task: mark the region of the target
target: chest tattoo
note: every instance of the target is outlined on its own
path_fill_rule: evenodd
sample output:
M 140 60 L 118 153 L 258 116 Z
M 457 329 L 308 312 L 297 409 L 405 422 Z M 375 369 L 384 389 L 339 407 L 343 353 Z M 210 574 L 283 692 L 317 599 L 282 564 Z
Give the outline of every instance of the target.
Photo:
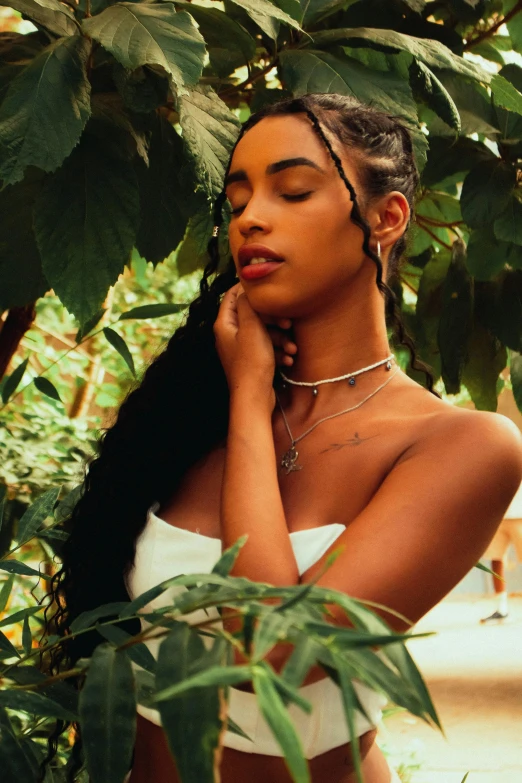
M 373 438 L 378 437 L 376 435 L 364 438 L 361 438 L 357 432 L 356 432 L 353 437 L 339 443 L 334 443 L 329 446 L 321 451 L 320 453 L 323 453 L 334 450 L 337 451 L 347 446 L 358 446 L 367 441 Z

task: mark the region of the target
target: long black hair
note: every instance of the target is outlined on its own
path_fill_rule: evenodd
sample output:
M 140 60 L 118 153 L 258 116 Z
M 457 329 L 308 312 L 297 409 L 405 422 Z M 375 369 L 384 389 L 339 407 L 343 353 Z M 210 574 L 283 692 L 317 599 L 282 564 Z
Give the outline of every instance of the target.
M 215 346 L 213 327 L 223 294 L 238 281 L 232 258 L 222 267 L 217 236 L 211 237 L 208 244 L 209 260 L 202 277 L 198 297 L 191 303 L 186 320 L 171 337 L 163 352 L 149 365 L 139 386 L 129 393 L 121 405 L 114 424 L 103 432 L 98 443 L 97 454 L 86 466 L 82 494 L 65 525 L 69 535 L 62 552 L 62 566 L 52 579 L 50 595 L 55 612 L 48 622 L 51 632 L 67 636 L 71 622 L 82 612 L 110 602 L 129 600 L 125 580 L 134 563 L 136 541 L 145 526 L 148 508 L 155 502 L 168 502 L 188 469 L 227 437 L 229 396 L 226 379 Z M 409 132 L 396 118 L 343 95 L 311 94 L 298 98 L 285 99 L 258 111 L 243 125 L 238 140 L 264 117 L 304 114 L 328 150 L 353 203 L 350 219 L 364 231 L 363 250 L 376 264 L 376 283 L 386 301 L 386 315 L 397 343 L 409 349 L 411 367 L 426 373 L 426 388 L 435 395 L 431 370 L 417 359 L 414 344 L 405 331 L 393 291 L 383 279 L 383 268 L 379 258 L 370 248 L 370 227 L 364 218 L 354 190 L 327 135 L 332 135 L 362 161 L 362 195 L 366 203 L 394 190 L 404 193 L 412 213 L 419 181 Z M 51 659 L 50 670 L 55 673 L 90 655 L 103 638 L 93 631 L 61 646 Z M 397 273 L 406 242 L 406 234 L 397 241 L 390 253 L 387 278 Z M 223 190 L 214 203 L 214 224 L 221 227 L 226 196 Z M 126 630 L 133 634 L 139 631 L 138 620 L 129 621 Z

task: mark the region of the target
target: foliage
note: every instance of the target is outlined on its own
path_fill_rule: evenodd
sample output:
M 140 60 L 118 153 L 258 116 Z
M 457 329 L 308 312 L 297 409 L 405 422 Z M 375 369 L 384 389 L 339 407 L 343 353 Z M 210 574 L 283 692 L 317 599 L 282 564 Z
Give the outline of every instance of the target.
M 511 59 L 522 51 L 522 3 L 517 0 L 321 0 L 194 2 L 118 2 L 82 0 L 74 8 L 57 0 L 17 0 L 11 4 L 35 25 L 32 33 L 16 35 L 0 32 L 0 206 L 4 218 L 0 234 L 0 311 L 26 305 L 52 289 L 83 330 L 99 313 L 109 290 L 137 252 L 155 266 L 175 252 L 182 275 L 201 267 L 210 230 L 210 204 L 221 188 L 223 171 L 241 119 L 281 95 L 334 91 L 349 95 L 399 116 L 412 132 L 422 181 L 416 217 L 401 282 L 419 301 L 402 300 L 403 315 L 422 355 L 452 395 L 465 386 L 477 408 L 496 410 L 499 374 L 522 354 L 522 255 L 520 169 L 522 142 L 522 68 Z M 111 331 L 104 334 L 121 353 L 132 372 L 131 358 Z M 521 401 L 520 373 L 513 373 L 515 400 Z M 43 378 L 33 381 L 42 394 L 54 394 Z
M 181 575 L 167 580 L 131 601 L 106 605 L 80 615 L 70 628 L 74 636 L 95 629 L 105 638 L 90 659 L 80 659 L 75 667 L 55 676 L 45 676 L 37 665 L 38 658 L 66 641 L 51 636 L 38 645 L 32 634 L 42 606 L 33 604 L 0 620 L 0 722 L 0 754 L 6 781 L 37 781 L 45 747 L 43 743 L 55 720 L 78 721 L 82 728 L 86 769 L 93 783 L 122 781 L 130 765 L 136 726 L 136 703 L 159 710 L 182 782 L 211 783 L 215 780 L 214 755 L 223 726 L 222 697 L 228 698 L 228 687 L 251 681 L 263 713 L 284 755 L 293 781 L 306 783 L 310 778 L 300 741 L 285 707 L 292 702 L 308 713 L 312 707 L 297 691 L 311 667 L 317 664 L 341 687 L 346 718 L 350 726 L 359 703 L 352 684 L 353 677 L 386 695 L 390 700 L 436 727 L 442 727 L 422 677 L 404 644 L 406 640 L 427 634 L 395 634 L 368 604 L 351 599 L 342 593 L 312 585 L 278 588 L 229 575 L 245 536 L 224 553 L 210 574 Z M 0 559 L 0 571 L 9 574 L 0 594 L 0 601 L 7 602 L 15 580 L 49 578 L 37 566 L 12 557 L 34 537 L 48 542 L 60 534 L 60 524 L 77 494 L 56 505 L 59 489 L 46 491 L 26 512 L 17 526 L 12 548 Z M 280 641 L 290 644 L 292 652 L 279 675 L 264 658 Z M 225 608 L 244 619 L 242 630 L 231 634 L 223 629 L 217 609 Z M 325 613 L 332 604 L 341 607 L 352 627 L 335 626 L 325 621 Z M 63 747 L 48 779 L 63 781 L 68 752 Z M 141 632 L 132 637 L 118 625 L 124 620 L 140 617 L 146 621 Z M 206 619 L 191 626 L 179 617 L 203 609 L 208 613 Z M 152 610 L 150 603 L 172 587 L 168 605 Z M 162 637 L 157 662 L 143 642 Z M 9 638 L 7 627 L 23 624 L 21 636 Z M 226 728 L 245 737 L 243 730 L 229 719 Z M 246 663 L 234 664 L 234 649 L 241 651 Z M 80 694 L 67 680 L 82 683 Z

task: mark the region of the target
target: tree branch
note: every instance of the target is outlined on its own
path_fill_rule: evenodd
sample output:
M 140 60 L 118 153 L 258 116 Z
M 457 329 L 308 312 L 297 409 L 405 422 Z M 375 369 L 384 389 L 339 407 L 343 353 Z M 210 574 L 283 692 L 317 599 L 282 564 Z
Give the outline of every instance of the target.
M 463 49 L 467 51 L 471 48 L 481 42 L 494 35 L 497 30 L 504 24 L 507 24 L 518 12 L 522 10 L 522 0 L 518 0 L 516 4 L 506 15 L 496 22 L 488 29 L 479 34 L 474 38 L 467 41 Z

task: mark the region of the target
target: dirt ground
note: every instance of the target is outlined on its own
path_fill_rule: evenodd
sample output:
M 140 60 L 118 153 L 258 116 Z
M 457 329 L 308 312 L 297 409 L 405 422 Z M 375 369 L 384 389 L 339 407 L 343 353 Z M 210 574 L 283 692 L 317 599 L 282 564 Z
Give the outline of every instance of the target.
M 411 764 L 410 775 L 405 777 L 408 783 L 460 783 L 468 770 L 467 783 L 522 783 L 522 595 L 509 596 L 509 617 L 500 624 L 479 624 L 480 618 L 490 615 L 495 608 L 493 598 L 445 599 L 418 623 L 416 631 L 436 631 L 436 636 L 410 641 L 409 648 L 426 680 L 446 734 L 446 738 L 420 720 L 404 712 L 389 717 L 380 732 L 379 745 L 384 746 L 392 765 L 401 761 Z

